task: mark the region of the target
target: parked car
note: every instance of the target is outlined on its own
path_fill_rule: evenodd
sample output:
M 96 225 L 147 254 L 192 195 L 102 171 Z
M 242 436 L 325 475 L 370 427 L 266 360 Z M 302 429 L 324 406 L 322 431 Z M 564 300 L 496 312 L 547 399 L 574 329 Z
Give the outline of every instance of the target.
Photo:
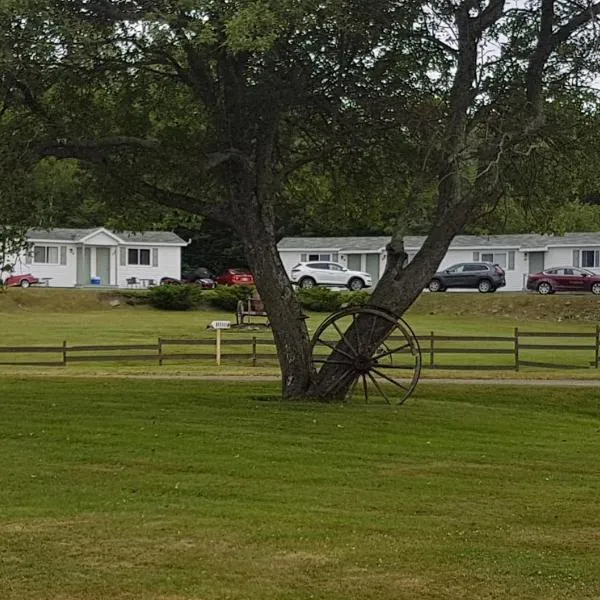
M 442 271 L 437 272 L 432 278 L 428 287 L 431 292 L 442 292 L 448 289 L 454 288 L 463 289 L 478 289 L 481 293 L 493 292 L 506 285 L 505 276 L 505 272 L 499 265 L 485 262 L 469 262 L 456 264 Z
M 596 295 L 600 295 L 600 275 L 586 269 L 570 266 L 564 267 L 554 267 L 546 269 L 541 272 L 530 274 L 528 277 L 526 286 L 528 290 L 532 290 L 544 295 L 562 291 L 575 292 L 591 292 Z
M 353 291 L 357 291 L 372 285 L 372 278 L 369 273 L 350 270 L 340 264 L 333 262 L 301 262 L 294 266 L 291 271 L 291 282 L 297 284 L 301 288 L 306 289 L 321 285 L 336 287 L 346 287 Z
M 160 285 L 171 285 L 194 284 L 200 285 L 202 289 L 214 289 L 216 286 L 216 282 L 210 277 L 199 277 L 197 274 L 193 273 L 182 276 L 182 279 L 179 279 L 167 276 L 161 278 Z
M 6 278 L 5 283 L 6 287 L 18 287 L 27 288 L 31 285 L 37 284 L 39 283 L 39 279 L 31 274 L 25 274 L 21 275 L 12 275 Z
M 160 278 L 159 284 L 162 285 L 182 285 L 183 281 L 179 279 L 167 276 Z
M 186 283 L 194 283 L 200 285 L 204 289 L 212 289 L 216 287 L 216 284 L 213 273 L 205 267 L 200 267 L 191 272 L 184 273 L 181 280 Z
M 254 285 L 255 281 L 253 275 L 248 270 L 240 268 L 229 268 L 213 280 L 219 285 Z

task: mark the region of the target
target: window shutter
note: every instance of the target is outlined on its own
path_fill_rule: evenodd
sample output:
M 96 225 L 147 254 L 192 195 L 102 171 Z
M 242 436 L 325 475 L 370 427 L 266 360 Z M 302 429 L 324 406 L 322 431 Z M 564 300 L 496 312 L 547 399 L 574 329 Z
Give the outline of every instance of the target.
M 157 267 L 158 265 L 158 248 L 152 248 L 152 265 L 153 267 Z
M 579 259 L 579 250 L 573 250 L 572 256 L 573 258 L 573 266 L 578 267 L 580 266 Z
M 510 270 L 514 270 L 515 268 L 515 251 L 509 251 L 508 256 L 508 269 Z
M 300 262 L 307 262 L 307 254 L 304 253 L 300 255 Z
M 473 261 L 479 261 L 480 259 L 480 253 L 478 252 L 473 252 Z
M 66 265 L 67 263 L 67 247 L 65 246 L 61 246 L 60 249 L 60 265 Z
M 594 268 L 598 268 L 600 265 L 600 251 L 596 249 L 595 253 Z
M 127 250 L 124 246 L 119 248 L 120 254 L 120 260 L 119 265 L 124 266 L 128 263 L 126 262 L 127 258 Z

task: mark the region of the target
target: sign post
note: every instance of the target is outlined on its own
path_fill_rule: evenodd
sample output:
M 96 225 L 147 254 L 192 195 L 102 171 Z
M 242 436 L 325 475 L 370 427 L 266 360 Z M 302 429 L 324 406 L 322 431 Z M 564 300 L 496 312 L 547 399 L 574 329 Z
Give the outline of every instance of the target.
M 221 363 L 221 330 L 228 329 L 232 326 L 230 321 L 212 321 L 209 327 L 216 330 L 216 363 L 219 367 Z

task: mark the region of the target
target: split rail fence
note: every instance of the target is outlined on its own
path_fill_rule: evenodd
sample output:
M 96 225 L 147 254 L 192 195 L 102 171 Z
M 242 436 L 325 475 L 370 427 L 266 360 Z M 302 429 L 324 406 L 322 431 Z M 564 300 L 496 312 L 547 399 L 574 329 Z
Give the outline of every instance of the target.
M 418 336 L 422 351 L 424 368 L 443 370 L 519 370 L 523 367 L 561 369 L 600 368 L 600 326 L 589 332 L 536 332 L 515 330 L 512 336 L 441 335 L 434 332 Z M 55 346 L 0 346 L 0 365 L 18 366 L 63 367 L 73 364 L 102 362 L 125 363 L 142 361 L 153 362 L 160 366 L 179 362 L 196 361 L 211 364 L 241 364 L 252 366 L 278 363 L 274 343 L 271 337 L 233 337 L 241 334 L 233 332 L 222 336 L 219 343 L 214 339 L 190 339 L 158 338 L 155 343 L 72 345 L 65 341 Z

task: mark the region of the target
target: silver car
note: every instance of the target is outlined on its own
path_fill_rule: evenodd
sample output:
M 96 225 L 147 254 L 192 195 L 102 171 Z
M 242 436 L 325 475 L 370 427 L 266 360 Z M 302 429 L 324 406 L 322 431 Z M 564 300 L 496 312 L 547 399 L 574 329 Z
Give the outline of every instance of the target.
M 370 273 L 350 270 L 340 264 L 333 262 L 317 261 L 319 262 L 301 262 L 294 266 L 291 271 L 291 281 L 304 289 L 308 289 L 320 285 L 335 287 L 345 287 L 352 291 L 357 291 L 372 285 L 372 279 Z

